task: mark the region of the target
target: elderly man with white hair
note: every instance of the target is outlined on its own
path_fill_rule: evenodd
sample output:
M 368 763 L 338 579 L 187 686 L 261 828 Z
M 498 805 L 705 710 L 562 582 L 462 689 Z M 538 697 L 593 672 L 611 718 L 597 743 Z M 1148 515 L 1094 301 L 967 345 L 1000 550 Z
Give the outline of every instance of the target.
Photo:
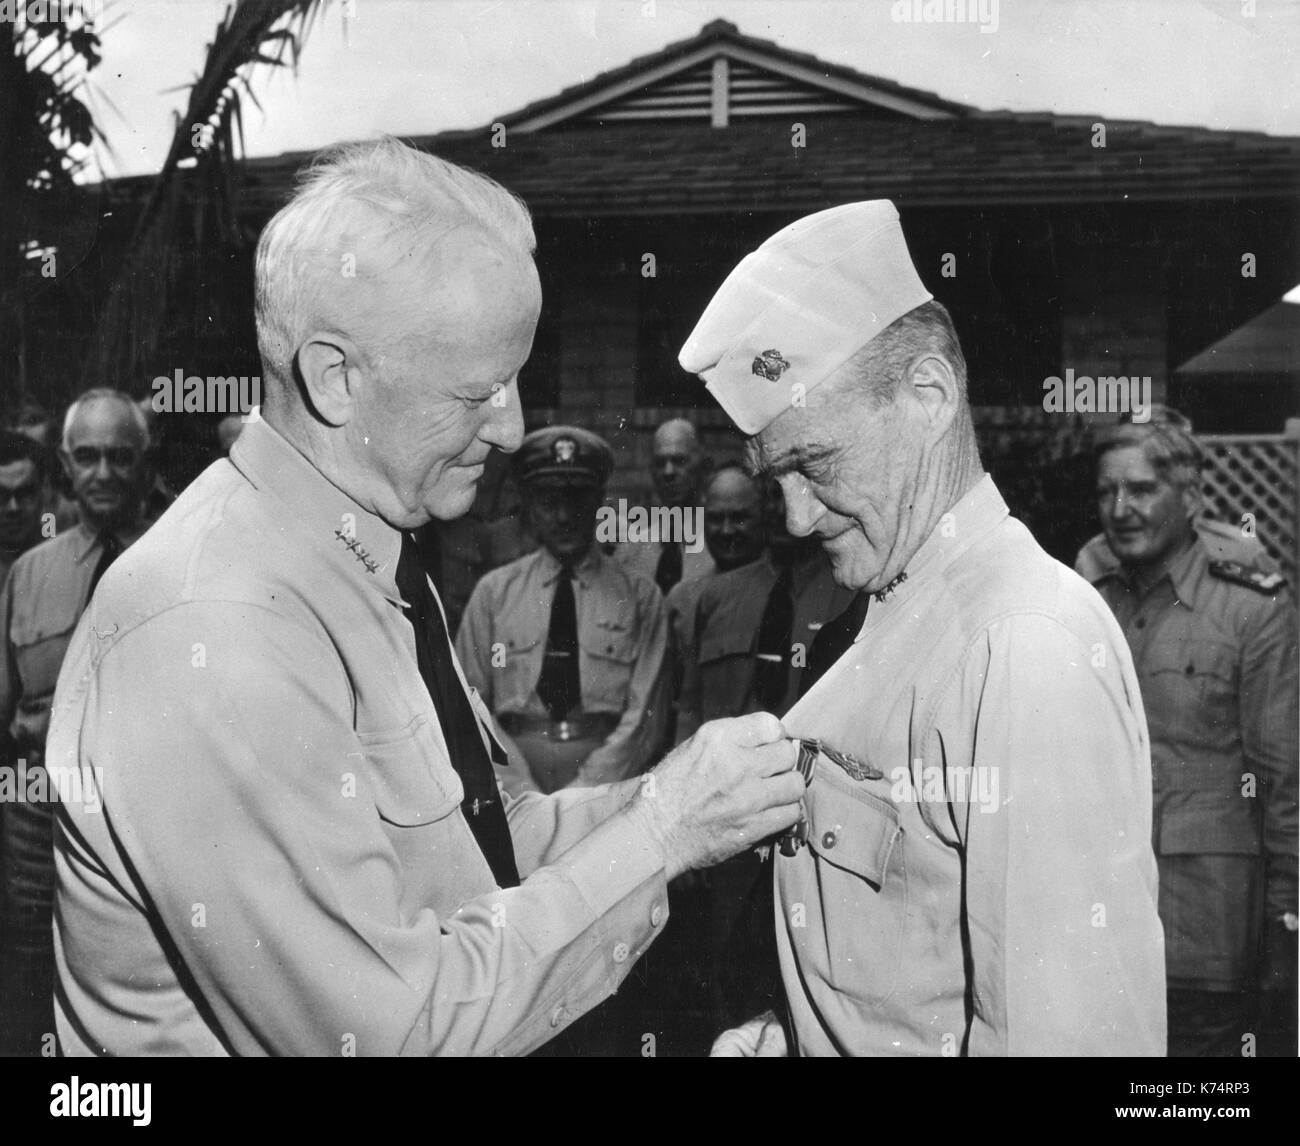
M 924 287 L 912 264 L 893 204 L 874 200 L 838 207 L 797 221 L 768 240 L 729 275 L 681 352 L 682 366 L 699 375 L 748 439 L 751 462 L 782 485 L 790 534 L 819 538 L 839 583 L 859 599 L 817 637 L 841 642 L 825 673 L 781 719 L 805 743 L 806 817 L 775 856 L 776 925 L 790 1029 L 762 1016 L 721 1038 L 718 1053 L 899 1056 L 1164 1054 L 1164 987 L 1151 826 L 1150 755 L 1138 684 L 1123 636 L 1102 600 L 1080 577 L 1047 556 L 1008 508 L 980 463 L 966 392 L 966 366 L 948 314 Z
M 4 793 L 0 854 L 4 876 L 3 915 L 0 919 L 0 1053 L 38 1055 L 53 1048 L 51 913 L 56 878 L 52 846 L 53 802 L 43 760 L 56 682 L 78 620 L 108 567 L 144 533 L 144 503 L 151 479 L 149 430 L 145 415 L 127 394 L 113 389 L 92 389 L 73 402 L 65 416 L 60 457 L 78 505 L 79 523 L 26 552 L 16 561 L 0 595 L 0 724 L 7 742 L 4 764 L 14 768 L 15 790 Z
M 265 387 L 260 419 L 179 498 L 160 525 L 111 572 L 74 639 L 57 697 L 49 754 L 103 796 L 99 815 L 65 801 L 57 846 L 58 1036 L 67 1054 L 346 1055 L 528 1053 L 616 989 L 667 919 L 667 881 L 795 823 L 800 785 L 793 749 L 770 714 L 711 725 L 642 779 L 548 796 L 502 797 L 494 765 L 505 761 L 485 706 L 465 684 L 410 530 L 467 512 L 491 450 L 515 451 L 524 433 L 516 378 L 529 353 L 541 303 L 528 211 L 492 181 L 388 140 L 345 148 L 321 160 L 261 235 L 256 258 L 257 323 Z

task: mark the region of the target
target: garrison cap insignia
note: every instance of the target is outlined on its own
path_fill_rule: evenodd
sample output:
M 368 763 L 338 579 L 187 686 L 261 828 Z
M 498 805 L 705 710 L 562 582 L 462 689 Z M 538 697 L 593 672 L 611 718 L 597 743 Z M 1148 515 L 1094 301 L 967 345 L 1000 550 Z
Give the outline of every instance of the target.
M 1245 586 L 1263 593 L 1273 594 L 1286 584 L 1286 578 L 1279 572 L 1268 572 L 1248 566 L 1236 561 L 1224 560 L 1216 560 L 1209 563 L 1210 572 L 1220 579 Z
M 577 445 L 573 438 L 562 437 L 555 440 L 553 448 L 554 459 L 557 463 L 570 464 L 574 462 L 577 451 Z
M 789 368 L 790 364 L 777 349 L 766 349 L 754 358 L 751 369 L 752 374 L 771 381 L 777 381 L 785 371 Z

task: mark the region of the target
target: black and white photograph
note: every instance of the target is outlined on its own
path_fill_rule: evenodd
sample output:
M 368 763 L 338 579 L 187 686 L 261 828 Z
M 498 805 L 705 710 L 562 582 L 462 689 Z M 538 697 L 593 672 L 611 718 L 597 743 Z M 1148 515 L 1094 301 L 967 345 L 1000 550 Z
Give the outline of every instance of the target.
M 0 0 L 0 1056 L 36 1061 L 22 1117 L 152 1126 L 165 1089 L 208 1085 L 202 1067 L 152 1076 L 145 1061 L 185 1058 L 529 1057 L 541 1060 L 813 1057 L 1119 1059 L 1093 1094 L 1097 1124 L 1249 1120 L 1270 1059 L 1297 1058 L 1297 580 L 1300 565 L 1300 2 L 1283 0 Z

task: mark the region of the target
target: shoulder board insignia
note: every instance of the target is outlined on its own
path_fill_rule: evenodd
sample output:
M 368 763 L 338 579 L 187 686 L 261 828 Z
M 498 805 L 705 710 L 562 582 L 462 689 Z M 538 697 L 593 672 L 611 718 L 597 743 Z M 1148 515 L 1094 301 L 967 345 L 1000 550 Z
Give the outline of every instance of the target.
M 1286 584 L 1286 578 L 1279 572 L 1267 572 L 1247 566 L 1235 561 L 1219 560 L 1209 562 L 1209 571 L 1217 578 L 1241 585 L 1264 593 L 1273 594 Z

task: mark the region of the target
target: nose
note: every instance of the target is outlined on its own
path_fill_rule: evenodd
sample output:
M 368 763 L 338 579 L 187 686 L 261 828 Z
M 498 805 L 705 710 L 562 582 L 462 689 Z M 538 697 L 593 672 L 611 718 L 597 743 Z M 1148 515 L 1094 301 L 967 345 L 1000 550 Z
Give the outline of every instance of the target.
M 479 434 L 481 440 L 508 453 L 516 451 L 521 444 L 524 434 L 524 422 L 516 378 L 495 394 L 486 404 L 488 414 Z
M 800 474 L 786 474 L 779 481 L 785 503 L 786 529 L 794 537 L 804 537 L 809 535 L 824 512 L 824 508 L 812 493 L 807 481 Z
M 1104 508 L 1105 514 L 1114 520 L 1121 520 L 1129 516 L 1132 511 L 1131 501 L 1122 489 L 1118 489 L 1108 495 Z
M 95 478 L 102 481 L 112 477 L 112 471 L 109 465 L 108 457 L 105 452 L 101 452 L 93 470 Z

